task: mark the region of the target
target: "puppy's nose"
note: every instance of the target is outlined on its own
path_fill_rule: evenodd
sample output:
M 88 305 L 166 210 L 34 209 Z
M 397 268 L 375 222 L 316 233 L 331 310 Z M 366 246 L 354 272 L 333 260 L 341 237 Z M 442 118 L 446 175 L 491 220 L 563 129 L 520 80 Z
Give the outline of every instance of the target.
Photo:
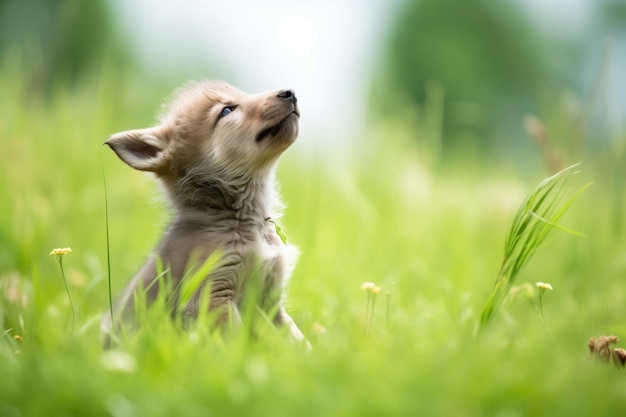
M 278 93 L 277 97 L 288 101 L 292 103 L 292 104 L 296 104 L 297 103 L 297 99 L 294 91 L 290 89 L 286 89 L 288 90 L 282 90 Z

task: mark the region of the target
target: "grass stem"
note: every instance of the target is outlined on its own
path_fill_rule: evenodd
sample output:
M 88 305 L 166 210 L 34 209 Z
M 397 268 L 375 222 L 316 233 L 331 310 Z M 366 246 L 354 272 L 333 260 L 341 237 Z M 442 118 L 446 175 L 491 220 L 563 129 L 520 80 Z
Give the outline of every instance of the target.
M 101 168 L 104 197 L 105 223 L 105 239 L 106 249 L 107 271 L 108 296 L 109 306 L 109 313 L 110 315 L 112 328 L 114 328 L 113 318 L 113 303 L 111 273 L 110 239 L 109 228 L 108 202 L 108 198 L 106 178 L 104 166 L 101 154 L 102 153 L 98 152 Z

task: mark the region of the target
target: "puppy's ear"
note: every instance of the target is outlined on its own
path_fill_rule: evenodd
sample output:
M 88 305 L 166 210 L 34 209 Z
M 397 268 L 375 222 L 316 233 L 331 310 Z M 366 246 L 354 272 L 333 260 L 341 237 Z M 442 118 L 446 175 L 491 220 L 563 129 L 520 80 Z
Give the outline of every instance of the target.
M 138 170 L 156 172 L 166 168 L 168 162 L 167 153 L 170 143 L 170 132 L 161 126 L 151 128 L 125 131 L 113 135 L 103 143 L 112 148 L 119 158 L 132 167 Z

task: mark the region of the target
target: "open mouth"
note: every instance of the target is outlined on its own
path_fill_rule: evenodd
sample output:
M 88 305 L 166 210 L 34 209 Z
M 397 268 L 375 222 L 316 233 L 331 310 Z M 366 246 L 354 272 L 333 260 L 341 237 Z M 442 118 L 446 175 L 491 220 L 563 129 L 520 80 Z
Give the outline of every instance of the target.
M 282 128 L 285 121 L 293 115 L 299 118 L 299 114 L 295 111 L 293 111 L 284 118 L 276 125 L 263 130 L 257 135 L 256 142 L 260 142 L 269 137 L 274 136 L 279 133 Z

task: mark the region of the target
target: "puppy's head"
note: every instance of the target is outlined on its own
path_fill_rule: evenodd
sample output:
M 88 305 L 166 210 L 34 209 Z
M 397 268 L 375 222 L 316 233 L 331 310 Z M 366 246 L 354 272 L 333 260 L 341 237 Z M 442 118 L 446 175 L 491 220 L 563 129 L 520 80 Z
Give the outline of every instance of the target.
M 110 137 L 105 143 L 111 147 L 122 160 L 135 169 L 154 172 L 160 177 L 176 181 L 193 173 L 197 175 L 236 177 L 251 175 L 271 165 L 277 158 L 297 138 L 300 115 L 295 94 L 292 90 L 280 90 L 254 95 L 248 95 L 223 82 L 191 83 L 178 91 L 156 127 L 120 132 Z

